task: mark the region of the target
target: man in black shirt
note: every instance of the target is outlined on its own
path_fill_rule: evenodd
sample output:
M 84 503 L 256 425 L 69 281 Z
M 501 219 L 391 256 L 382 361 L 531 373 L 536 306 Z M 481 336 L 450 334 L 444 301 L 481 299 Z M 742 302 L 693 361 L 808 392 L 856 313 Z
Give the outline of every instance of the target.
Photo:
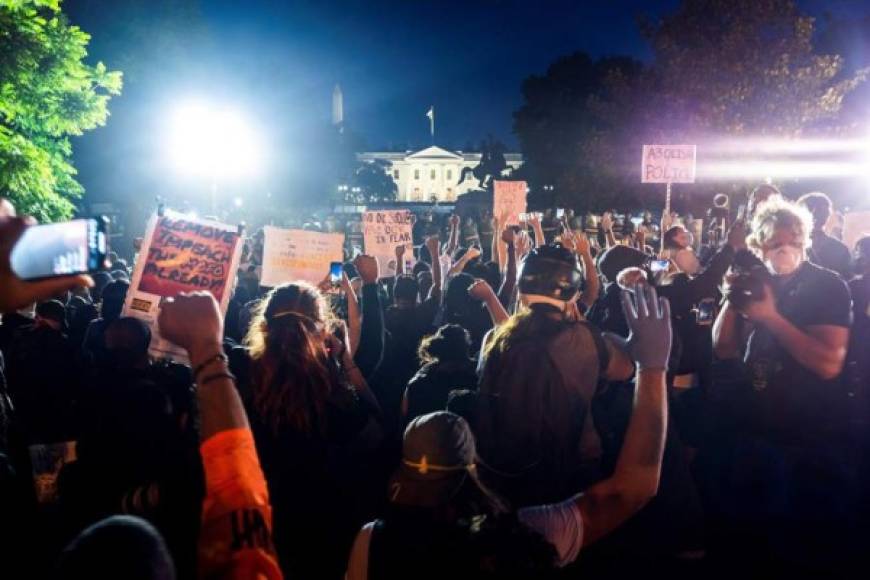
M 844 280 L 848 280 L 850 276 L 850 256 L 848 248 L 840 241 L 826 234 L 823 229 L 832 213 L 832 203 L 828 196 L 820 192 L 814 192 L 802 196 L 797 202 L 803 206 L 813 215 L 813 228 L 811 236 L 812 244 L 808 251 L 808 260 L 816 265 L 837 272 Z
M 846 399 L 838 380 L 845 361 L 851 315 L 849 289 L 838 275 L 806 261 L 812 220 L 808 212 L 799 206 L 777 199 L 758 207 L 748 244 L 770 272 L 760 283 L 760 292 L 743 301 L 728 301 L 714 324 L 714 348 L 722 369 L 725 362 L 743 358 L 745 379 L 732 382 L 728 393 L 718 393 L 724 419 L 716 436 L 720 447 L 717 495 L 712 501 L 734 533 L 728 554 L 738 554 L 747 562 L 778 566 L 779 571 L 812 571 L 836 577 L 833 566 L 848 566 L 849 535 L 854 475 L 845 430 L 847 424 Z

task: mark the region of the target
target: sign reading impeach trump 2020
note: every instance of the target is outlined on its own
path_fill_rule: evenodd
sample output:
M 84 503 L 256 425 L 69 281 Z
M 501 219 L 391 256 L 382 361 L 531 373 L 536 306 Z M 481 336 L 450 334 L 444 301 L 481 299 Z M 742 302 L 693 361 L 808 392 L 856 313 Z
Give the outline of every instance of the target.
M 324 233 L 300 230 L 288 230 L 266 225 L 265 230 L 263 268 L 260 282 L 262 286 L 273 287 L 285 282 L 291 282 L 295 280 L 303 280 L 316 285 L 323 281 L 328 274 L 330 263 L 343 261 L 343 251 L 344 235 L 339 233 Z
M 207 291 L 213 294 L 219 303 L 222 313 L 226 312 L 242 249 L 241 238 L 236 227 L 168 211 L 162 216 L 153 216 L 149 222 L 125 303 L 123 314 L 141 319 L 149 325 L 152 333 L 151 352 L 154 356 L 185 360 L 184 352 L 159 336 L 156 322 L 161 301 L 182 292 Z
M 642 157 L 642 183 L 694 183 L 696 166 L 696 145 L 644 145 Z

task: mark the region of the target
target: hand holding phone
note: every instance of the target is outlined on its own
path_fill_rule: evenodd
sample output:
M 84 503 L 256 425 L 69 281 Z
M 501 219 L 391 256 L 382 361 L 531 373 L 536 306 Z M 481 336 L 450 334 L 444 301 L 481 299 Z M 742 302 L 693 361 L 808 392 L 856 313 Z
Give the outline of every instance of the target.
M 52 297 L 77 287 L 88 287 L 93 286 L 93 282 L 89 276 L 83 275 L 77 275 L 54 277 L 38 281 L 30 281 L 24 280 L 15 273 L 12 267 L 11 258 L 14 249 L 19 243 L 25 232 L 32 227 L 32 220 L 14 217 L 0 217 L 0 312 L 10 312 L 37 301 Z

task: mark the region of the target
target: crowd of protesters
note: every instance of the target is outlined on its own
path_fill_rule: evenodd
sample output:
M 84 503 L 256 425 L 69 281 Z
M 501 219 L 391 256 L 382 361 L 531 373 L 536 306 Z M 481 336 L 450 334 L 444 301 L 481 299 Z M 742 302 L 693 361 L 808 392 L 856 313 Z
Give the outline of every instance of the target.
M 150 330 L 143 322 L 121 315 L 132 265 L 112 254 L 107 272 L 32 282 L 20 281 L 10 270 L 9 253 L 27 225 L 5 201 L 0 207 L 0 540 L 5 578 L 162 578 L 621 578 L 654 570 L 658 576 L 845 577 L 866 563 L 870 490 L 870 236 L 860 239 L 852 252 L 826 228 L 833 210 L 829 198 L 816 192 L 791 202 L 771 185 L 753 190 L 744 216 L 729 215 L 695 241 L 686 215 L 620 221 L 608 212 L 593 223 L 557 211 L 525 215 L 518 226 L 505 219 L 420 218 L 414 226 L 415 250 L 398 247 L 390 276 L 348 236 L 347 259 L 340 284 L 292 281 L 267 290 L 258 284 L 263 237 L 251 235 L 226 315 L 208 293 L 167 298 L 158 319 L 160 334 L 187 351 L 190 365 L 149 358 Z M 47 455 L 55 473 L 41 473 Z

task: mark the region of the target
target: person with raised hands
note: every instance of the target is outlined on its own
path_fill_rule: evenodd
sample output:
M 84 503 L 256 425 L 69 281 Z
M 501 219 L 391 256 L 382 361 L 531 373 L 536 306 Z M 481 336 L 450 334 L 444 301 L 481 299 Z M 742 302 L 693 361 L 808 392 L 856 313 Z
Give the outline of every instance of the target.
M 282 577 L 272 541 L 272 513 L 269 494 L 246 413 L 222 348 L 223 325 L 217 301 L 210 293 L 197 292 L 168 299 L 162 305 L 158 320 L 161 336 L 186 350 L 194 370 L 199 405 L 201 450 L 206 487 L 199 544 L 199 573 L 202 578 L 259 578 L 278 579 Z
M 637 367 L 635 401 L 624 442 L 612 475 L 580 493 L 554 503 L 512 509 L 486 482 L 485 457 L 480 457 L 474 433 L 464 418 L 443 410 L 414 418 L 404 432 L 401 462 L 390 481 L 390 505 L 383 518 L 365 525 L 358 534 L 350 554 L 346 576 L 347 580 L 379 580 L 393 578 L 497 577 L 522 578 L 545 578 L 553 568 L 563 567 L 575 561 L 583 549 L 614 531 L 656 495 L 659 483 L 668 415 L 665 376 L 671 337 L 669 306 L 666 300 L 658 298 L 654 289 L 637 287 L 631 292 L 623 291 L 622 298 L 631 331 L 627 346 Z

